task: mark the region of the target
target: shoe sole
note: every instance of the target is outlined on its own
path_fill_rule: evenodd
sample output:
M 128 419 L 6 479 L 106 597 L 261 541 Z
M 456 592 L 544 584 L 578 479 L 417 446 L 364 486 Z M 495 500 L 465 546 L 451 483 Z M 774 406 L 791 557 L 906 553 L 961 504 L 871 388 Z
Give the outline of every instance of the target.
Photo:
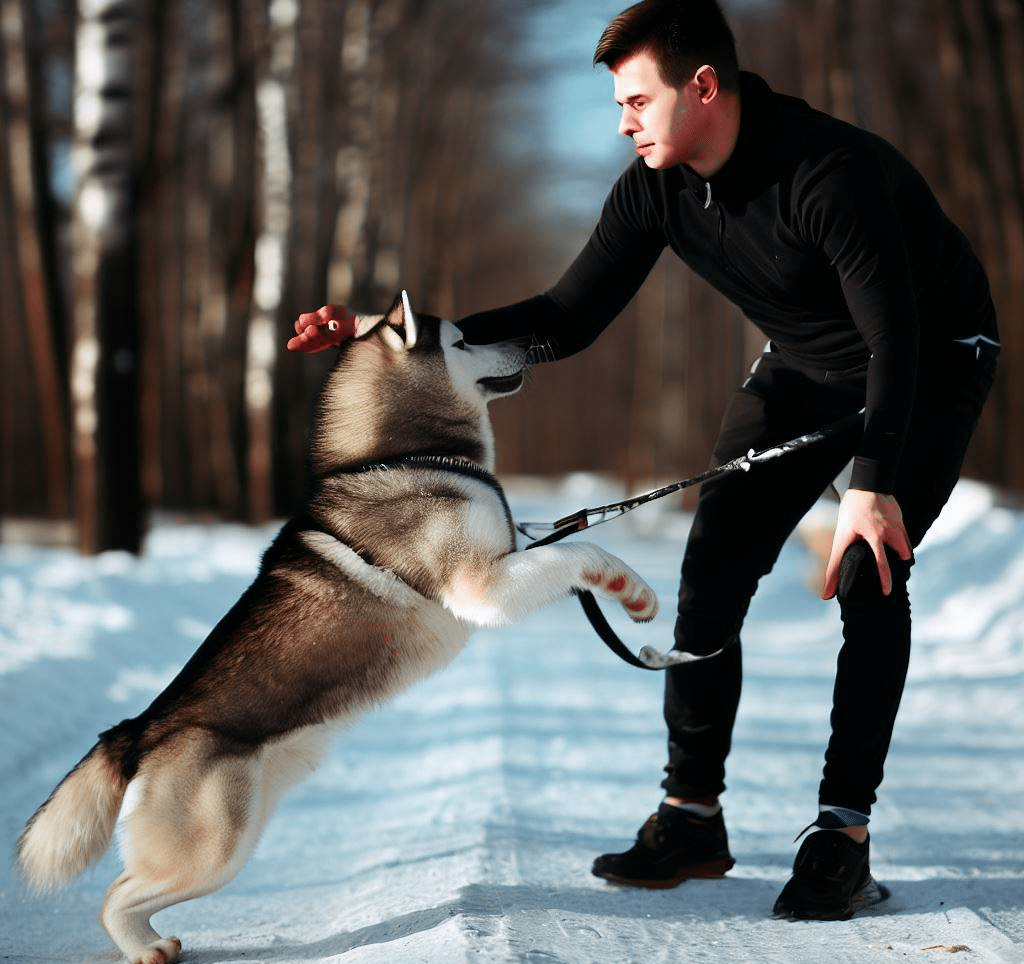
M 809 910 L 781 907 L 777 904 L 774 910 L 774 916 L 783 919 L 836 921 L 848 920 L 860 911 L 885 901 L 892 895 L 889 888 L 868 875 L 867 879 L 859 886 L 852 896 L 849 907 L 835 911 Z
M 686 866 L 679 870 L 673 877 L 664 879 L 630 878 L 610 873 L 591 871 L 594 875 L 613 884 L 648 889 L 670 889 L 678 886 L 688 879 L 721 879 L 735 864 L 734 858 L 724 858 Z

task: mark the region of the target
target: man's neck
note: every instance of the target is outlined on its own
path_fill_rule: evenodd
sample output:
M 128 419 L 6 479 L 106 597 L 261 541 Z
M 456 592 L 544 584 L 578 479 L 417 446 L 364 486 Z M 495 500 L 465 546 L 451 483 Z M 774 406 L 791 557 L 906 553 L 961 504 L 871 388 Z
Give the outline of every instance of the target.
M 708 144 L 703 156 L 690 165 L 695 172 L 707 180 L 719 172 L 725 165 L 735 149 L 739 135 L 741 112 L 741 95 L 737 93 L 722 93 L 717 99 L 715 112 L 708 126 Z

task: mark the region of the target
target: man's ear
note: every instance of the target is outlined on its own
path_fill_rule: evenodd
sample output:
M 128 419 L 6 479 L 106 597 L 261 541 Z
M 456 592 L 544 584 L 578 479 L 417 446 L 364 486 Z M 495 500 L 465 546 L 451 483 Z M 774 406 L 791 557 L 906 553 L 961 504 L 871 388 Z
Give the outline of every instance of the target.
M 711 65 L 705 63 L 693 74 L 693 80 L 698 96 L 702 103 L 709 104 L 718 94 L 720 89 L 717 73 Z

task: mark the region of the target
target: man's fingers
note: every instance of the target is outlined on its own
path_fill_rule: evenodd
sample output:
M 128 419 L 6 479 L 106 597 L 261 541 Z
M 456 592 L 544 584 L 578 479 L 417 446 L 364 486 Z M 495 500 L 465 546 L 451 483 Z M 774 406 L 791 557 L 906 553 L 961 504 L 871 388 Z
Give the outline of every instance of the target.
M 899 545 L 894 547 L 897 551 L 903 561 L 910 561 L 913 557 L 913 548 L 910 543 L 909 538 L 904 528 L 900 533 Z
M 890 595 L 892 588 L 892 577 L 885 550 L 885 543 L 880 543 L 872 547 L 878 569 L 882 592 L 886 596 Z
M 821 598 L 827 600 L 834 597 L 838 587 L 839 569 L 842 557 L 845 551 L 845 545 L 841 550 L 834 540 L 830 556 L 826 566 L 823 587 L 821 593 Z
M 315 334 L 307 334 L 307 332 L 302 332 L 289 340 L 286 344 L 287 350 L 297 352 L 310 352 L 316 350 L 315 339 Z M 307 331 L 316 332 L 316 328 L 312 328 Z
M 300 335 L 308 328 L 322 322 L 320 315 L 322 308 L 317 312 L 305 312 L 299 315 L 294 324 L 295 331 Z
M 319 351 L 329 347 L 334 343 L 327 336 L 324 329 L 316 325 L 311 325 L 287 342 L 286 347 L 289 351 L 311 353 Z

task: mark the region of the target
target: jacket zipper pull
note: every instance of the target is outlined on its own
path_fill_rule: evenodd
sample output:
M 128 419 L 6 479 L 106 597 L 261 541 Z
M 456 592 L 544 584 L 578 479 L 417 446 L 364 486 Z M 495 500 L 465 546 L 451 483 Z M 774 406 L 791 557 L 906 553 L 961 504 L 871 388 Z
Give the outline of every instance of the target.
M 706 181 L 706 197 L 704 205 L 704 210 L 708 210 L 712 203 L 712 191 L 710 181 Z

